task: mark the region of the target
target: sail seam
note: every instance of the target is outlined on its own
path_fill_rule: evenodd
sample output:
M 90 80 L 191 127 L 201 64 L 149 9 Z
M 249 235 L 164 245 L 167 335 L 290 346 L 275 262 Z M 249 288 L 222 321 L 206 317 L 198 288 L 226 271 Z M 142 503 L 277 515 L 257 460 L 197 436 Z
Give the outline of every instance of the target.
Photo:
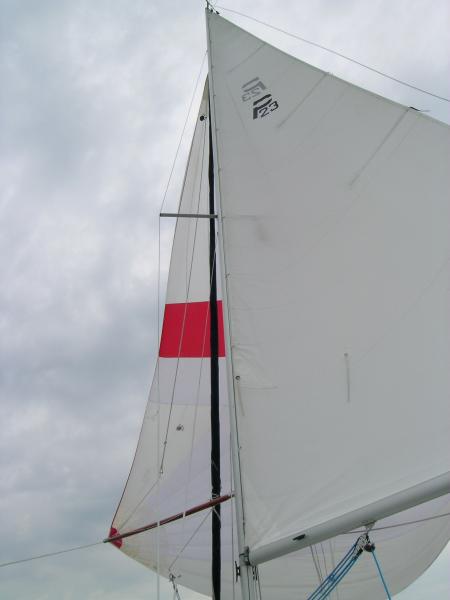
M 301 99 L 291 111 L 277 124 L 277 128 L 281 128 L 298 110 L 310 97 L 329 75 L 329 73 L 323 73 L 322 75 L 314 85 L 308 91 Z
M 369 166 L 380 152 L 385 145 L 403 121 L 408 114 L 410 114 L 410 108 L 405 108 L 401 115 L 397 118 L 393 124 L 389 129 L 381 141 L 366 160 L 363 165 L 359 168 L 357 172 L 351 181 L 349 185 L 352 187 L 364 174 Z M 413 123 L 411 127 L 415 124 Z

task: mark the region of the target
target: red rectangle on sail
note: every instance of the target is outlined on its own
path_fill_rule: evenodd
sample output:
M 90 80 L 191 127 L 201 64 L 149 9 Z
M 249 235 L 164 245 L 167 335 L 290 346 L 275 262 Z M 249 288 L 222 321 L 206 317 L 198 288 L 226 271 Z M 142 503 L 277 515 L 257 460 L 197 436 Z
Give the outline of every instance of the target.
M 211 356 L 210 339 L 210 316 L 209 301 L 204 302 L 198 302 L 166 304 L 165 308 L 159 355 L 164 358 L 199 358 Z M 225 356 L 222 301 L 217 301 L 218 323 L 218 354 L 220 358 Z

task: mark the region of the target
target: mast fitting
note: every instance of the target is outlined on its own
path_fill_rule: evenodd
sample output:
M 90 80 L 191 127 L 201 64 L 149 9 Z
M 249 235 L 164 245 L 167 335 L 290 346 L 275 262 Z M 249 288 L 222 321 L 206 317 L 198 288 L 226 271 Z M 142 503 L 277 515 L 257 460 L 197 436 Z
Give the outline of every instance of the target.
M 243 553 L 240 554 L 241 564 L 243 564 L 247 566 L 251 566 L 249 554 L 249 548 L 247 545 L 244 549 Z

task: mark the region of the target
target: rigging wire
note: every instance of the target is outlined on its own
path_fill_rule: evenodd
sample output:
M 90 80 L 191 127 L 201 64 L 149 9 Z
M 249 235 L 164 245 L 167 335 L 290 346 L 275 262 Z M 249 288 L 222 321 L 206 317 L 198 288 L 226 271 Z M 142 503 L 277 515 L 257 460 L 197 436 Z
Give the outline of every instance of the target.
M 380 564 L 376 556 L 375 549 L 375 545 L 370 539 L 367 531 L 360 536 L 338 564 L 326 577 L 323 581 L 308 598 L 307 600 L 327 600 L 335 589 L 355 564 L 364 551 L 369 552 L 373 556 L 379 576 L 381 580 L 388 599 L 391 600 L 391 596 L 388 589 L 387 583 L 383 575 Z
M 327 575 L 323 581 L 308 598 L 307 600 L 325 600 L 342 580 L 354 565 L 361 555 L 363 551 L 369 546 L 370 542 L 366 533 L 359 537 L 341 560 L 333 571 Z
M 157 412 L 158 426 L 159 428 L 160 415 L 159 400 L 160 396 L 159 373 L 159 354 L 160 318 L 160 313 L 161 303 L 160 299 L 161 289 L 161 219 L 158 217 L 158 264 L 157 287 L 157 344 L 156 353 L 157 357 L 156 362 L 156 382 L 158 411 Z M 207 54 L 205 50 L 194 86 L 190 100 L 187 113 L 179 139 L 178 145 L 173 159 L 168 179 L 164 191 L 159 213 L 161 213 L 164 206 L 174 171 L 176 163 L 191 111 L 198 87 Z M 121 525 L 123 527 L 135 513 L 138 508 L 154 489 L 158 484 L 160 476 L 158 478 L 137 504 Z M 150 402 L 150 390 L 147 401 Z M 159 450 L 159 438 L 158 440 L 158 452 Z
M 232 506 L 231 509 L 231 551 L 232 555 L 231 566 L 231 571 L 232 591 L 233 595 L 232 600 L 236 600 L 236 584 L 235 569 L 237 565 L 236 561 L 235 552 L 234 516 L 234 511 Z M 234 480 L 233 471 L 232 450 L 231 439 L 231 433 L 228 440 L 230 441 L 229 448 L 229 465 L 231 476 L 231 482 L 235 481 Z
M 414 90 L 446 102 L 450 102 L 450 98 L 445 97 L 434 93 L 409 83 L 361 62 L 346 55 L 300 36 L 287 31 L 251 16 L 235 10 L 230 9 L 220 5 L 216 5 L 215 7 L 238 15 L 258 23 L 279 32 L 313 46 L 344 59 L 388 79 Z
M 134 515 L 138 509 L 142 504 L 145 500 L 157 486 L 160 478 L 158 476 L 158 478 L 153 484 L 150 488 L 145 494 L 139 501 L 134 508 L 128 515 L 125 520 L 121 521 L 118 527 L 119 530 L 123 529 L 125 526 Z
M 192 251 L 189 268 L 188 275 L 185 304 L 180 339 L 178 349 L 178 353 L 171 395 L 171 399 L 167 424 L 163 446 L 162 456 L 160 466 L 160 472 L 162 476 L 164 468 L 164 463 L 169 434 L 169 430 L 173 409 L 180 362 L 182 346 L 184 339 L 185 327 L 187 316 L 187 310 L 195 255 L 195 251 L 198 228 L 198 219 L 195 219 L 195 223 L 194 234 L 192 244 Z M 206 127 L 205 125 L 203 133 L 203 141 L 201 161 L 200 180 L 199 188 L 200 190 L 197 206 L 197 214 L 199 214 L 200 208 L 201 192 L 203 177 L 203 171 L 205 151 Z
M 372 527 L 371 530 L 372 531 L 384 530 L 399 527 L 416 524 L 436 519 L 445 517 L 450 516 L 450 512 L 440 514 L 415 520 L 389 525 L 377 527 Z M 346 535 L 358 533 L 363 533 L 367 530 L 353 530 L 339 535 Z
M 205 53 L 195 83 L 186 117 L 184 123 L 164 193 L 160 209 L 160 214 L 163 209 L 182 142 L 197 90 L 206 57 L 206 51 Z M 150 488 L 144 495 L 128 516 L 122 526 L 133 516 L 138 508 L 156 487 L 159 496 L 159 484 L 163 470 L 169 425 L 171 418 L 177 375 L 176 373 L 173 386 L 170 410 L 165 438 L 163 447 L 162 458 L 158 459 L 158 464 L 160 465 L 158 478 Z M 158 279 L 157 302 L 158 339 L 160 332 L 160 315 L 161 301 L 160 297 L 161 283 L 161 221 L 159 218 L 158 223 Z M 156 364 L 157 394 L 157 403 L 160 404 L 160 364 L 158 355 Z M 195 242 L 197 230 L 197 222 L 196 220 L 194 239 L 189 276 L 188 289 L 187 293 L 189 295 L 190 279 L 194 257 Z M 198 202 L 200 203 L 201 189 L 202 185 L 204 160 L 202 154 L 200 187 L 199 198 Z M 182 332 L 180 343 L 179 355 L 184 334 L 185 314 L 183 319 Z M 157 542 L 157 562 L 159 565 L 159 539 Z M 160 408 L 158 408 L 158 432 L 160 427 Z M 159 567 L 158 570 L 158 586 L 157 594 L 159 598 Z M 157 356 L 159 353 L 159 344 L 157 344 Z M 158 434 L 158 455 L 159 453 L 159 432 Z M 205 144 L 203 142 L 203 153 L 204 155 Z M 192 456 L 192 447 L 191 449 L 191 458 Z
M 197 384 L 194 423 L 191 442 L 188 472 L 192 471 L 191 470 L 194 445 L 195 431 L 197 420 L 197 416 L 200 393 L 206 343 L 207 326 L 209 314 L 209 307 L 208 305 L 203 328 L 202 354 Z M 173 404 L 178 372 L 178 366 L 180 358 L 182 344 L 184 337 L 184 327 L 186 316 L 186 310 L 183 320 L 180 343 L 178 350 L 177 365 L 172 390 L 171 404 L 163 448 L 163 454 L 161 462 L 161 471 L 163 470 L 164 460 L 164 456 L 167 444 L 167 439 Z M 189 247 L 186 248 L 186 271 L 188 275 L 186 298 L 187 303 L 189 295 L 193 265 L 194 264 L 195 252 L 198 228 L 198 220 L 195 220 L 194 238 L 192 244 L 192 253 L 189 261 Z M 199 213 L 202 194 L 202 186 L 204 179 L 203 175 L 204 171 L 204 164 L 206 140 L 206 126 L 203 133 L 203 139 L 200 174 L 200 178 L 197 208 L 197 213 Z M 170 570 L 206 520 L 209 515 L 209 512 L 202 520 L 169 567 Z M 212 282 L 212 277 L 210 277 L 209 286 L 211 290 Z M 185 494 L 186 498 L 189 490 L 187 485 Z M 214 254 L 214 262 L 216 259 L 216 254 Z M 183 523 L 183 532 L 184 530 L 184 521 Z
M 191 479 L 192 464 L 193 458 L 195 437 L 198 418 L 198 408 L 200 399 L 201 381 L 202 383 L 203 370 L 205 355 L 207 331 L 207 327 L 209 316 L 210 307 L 208 303 L 203 328 L 203 333 L 201 357 L 195 400 L 195 405 L 190 450 L 187 475 L 186 479 L 185 500 L 185 505 L 187 505 L 187 501 L 189 490 L 189 486 Z M 200 206 L 201 194 L 201 185 L 200 183 L 198 205 L 198 211 Z M 212 286 L 212 276 L 211 274 L 209 284 L 209 292 L 211 292 Z M 216 251 L 214 251 L 213 266 L 216 262 Z M 202 164 L 202 169 L 201 182 L 203 179 L 203 161 Z M 182 533 L 184 533 L 184 522 L 183 527 Z M 202 162 L 204 157 L 202 155 Z
M 156 367 L 155 371 L 156 379 L 156 392 L 157 412 L 156 417 L 157 421 L 156 425 L 157 429 L 156 441 L 157 445 L 156 454 L 157 465 L 160 465 L 161 424 L 160 384 L 160 371 L 159 348 L 159 342 L 161 333 L 160 312 L 161 264 L 161 218 L 158 218 L 158 262 L 157 285 L 157 324 L 156 347 Z M 156 533 L 156 542 L 157 552 L 156 561 L 157 571 L 156 588 L 157 600 L 160 600 L 160 529 L 158 525 Z M 148 497 L 152 489 L 156 486 L 156 514 L 159 520 L 161 513 L 160 490 L 161 472 L 158 470 L 156 482 L 151 486 L 150 491 L 145 494 L 144 498 Z M 151 387 L 147 398 L 150 402 Z M 136 506 L 133 512 L 137 510 Z
M 41 559 L 55 556 L 79 550 L 85 549 L 99 545 L 103 543 L 102 541 L 92 543 L 73 547 L 61 550 L 33 556 L 20 559 L 3 563 L 0 564 L 0 568 L 14 565 Z
M 199 71 L 197 76 L 186 116 L 175 154 L 165 189 L 160 209 L 159 213 L 161 213 L 165 203 L 168 191 L 180 149 L 181 145 L 187 125 L 198 86 L 207 54 L 207 52 L 205 51 Z
M 23 563 L 59 555 L 60 554 L 71 552 L 88 548 L 98 545 L 104 545 L 104 540 L 102 540 L 97 542 L 69 548 L 49 553 L 37 555 L 3 563 L 0 563 L 0 568 L 11 566 L 17 564 Z M 425 522 L 427 521 L 450 516 L 450 512 L 440 514 L 412 521 L 404 522 L 382 527 L 372 527 L 370 531 L 374 531 L 398 527 Z M 180 552 L 176 559 L 172 562 L 171 567 L 174 563 L 203 523 L 211 511 L 209 511 L 194 533 Z M 357 530 L 356 530 L 339 535 L 347 535 L 361 532 Z M 361 533 L 366 533 L 366 530 L 362 530 Z
M 181 597 L 179 593 L 178 587 L 176 583 L 176 579 L 174 575 L 171 572 L 169 576 L 169 580 L 172 584 L 173 590 L 173 600 L 181 600 Z
M 73 547 L 53 552 L 37 555 L 3 563 L 0 563 L 0 568 L 50 557 L 56 556 L 61 554 L 89 548 L 97 545 L 104 544 L 104 540 L 100 541 Z M 436 519 L 450 516 L 450 512 L 448 512 L 412 521 L 408 521 L 380 527 L 372 527 L 370 531 L 374 531 L 388 529 L 421 523 Z M 366 533 L 366 530 L 353 530 L 339 535 L 352 535 L 356 533 Z M 195 531 L 188 542 L 190 542 L 192 538 L 211 512 L 210 510 Z M 172 566 L 186 546 L 185 546 L 170 566 Z M 312 549 L 313 545 L 309 547 Z
M 322 542 L 320 542 L 320 546 L 322 554 L 324 567 L 324 572 L 327 573 L 328 571 L 328 569 L 324 547 Z
M 334 571 L 336 567 L 335 555 L 334 548 L 334 540 L 330 539 L 329 538 L 328 543 L 329 543 L 330 557 L 332 565 L 332 570 Z M 335 597 L 336 600 L 339 600 L 339 591 L 337 586 L 334 591 Z
M 192 432 L 191 438 L 190 453 L 188 467 L 188 473 L 186 478 L 185 505 L 187 505 L 187 499 L 189 491 L 189 485 L 191 481 L 191 475 L 196 429 L 198 418 L 198 410 L 203 370 L 205 355 L 205 348 L 207 331 L 207 327 L 209 316 L 209 305 L 208 303 L 203 329 L 202 353 L 197 384 L 196 396 Z M 216 256 L 216 252 L 214 252 L 214 260 L 213 264 L 215 264 Z M 210 277 L 210 291 L 212 284 L 212 277 Z
M 319 582 L 319 585 L 323 583 L 323 579 L 319 564 L 318 564 L 314 551 L 315 547 L 311 545 L 310 547 L 309 547 L 313 562 L 318 578 Z
M 201 521 L 190 537 L 186 542 L 182 548 L 178 553 L 168 568 L 168 571 L 171 572 L 171 570 L 174 565 L 186 548 L 190 543 L 212 512 L 212 510 L 209 510 Z

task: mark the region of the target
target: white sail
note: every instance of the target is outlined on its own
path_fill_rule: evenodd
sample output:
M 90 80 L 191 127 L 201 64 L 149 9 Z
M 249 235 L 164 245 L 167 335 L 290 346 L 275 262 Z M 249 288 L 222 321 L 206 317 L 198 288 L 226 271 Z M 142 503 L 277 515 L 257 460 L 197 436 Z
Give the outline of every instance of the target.
M 219 178 L 227 279 L 227 292 L 245 518 L 246 544 L 253 550 L 316 526 L 448 473 L 450 362 L 449 270 L 450 208 L 449 197 L 450 128 L 417 112 L 358 88 L 288 56 L 214 14 L 208 14 Z M 394 594 L 409 584 L 428 567 L 450 538 L 449 518 L 373 533 Z M 268 586 L 263 598 L 289 598 L 295 589 L 312 590 L 318 581 L 310 551 L 305 551 L 261 566 L 261 581 Z M 342 583 L 346 599 L 384 597 L 373 567 L 364 559 Z M 432 516 L 449 510 L 450 498 L 446 496 L 397 515 L 397 522 Z M 332 549 L 321 547 L 329 566 L 349 547 L 349 536 L 331 539 Z
M 385 503 L 448 473 L 450 321 L 448 312 L 450 208 L 449 197 L 450 128 L 419 113 L 356 87 L 284 54 L 215 14 L 207 12 L 215 169 L 225 255 L 215 257 L 226 281 L 227 329 L 220 339 L 222 494 L 232 494 L 225 359 L 234 379 L 233 399 L 239 438 L 239 481 L 242 485 L 245 541 L 253 557 L 287 537 L 316 530 L 354 514 L 370 514 L 370 506 L 384 507 L 371 532 L 391 593 L 404 589 L 430 565 L 450 538 L 450 518 L 433 518 L 450 511 L 450 494 L 440 493 L 386 512 Z M 159 359 L 133 465 L 112 526 L 112 536 L 125 534 L 206 503 L 211 497 L 210 463 L 209 276 L 209 219 L 178 218 L 174 239 Z M 211 596 L 211 512 L 211 507 L 158 528 L 115 541 L 125 553 L 151 568 L 176 577 L 179 583 Z M 259 565 L 259 578 L 250 583 L 261 587 L 264 600 L 306 598 L 342 557 L 360 533 L 339 527 L 309 547 Z M 194 135 L 179 210 L 182 214 L 208 214 L 209 96 L 205 89 Z M 384 593 L 369 553 L 365 553 L 339 586 L 340 599 L 383 599 Z M 234 499 L 222 505 L 222 598 L 241 598 L 234 580 Z M 225 357 L 225 335 L 232 353 Z
M 209 308 L 210 286 L 209 263 L 209 218 L 178 218 L 172 252 L 158 362 L 132 468 L 112 525 L 111 535 L 120 535 L 204 504 L 211 499 L 210 368 L 210 325 Z M 161 574 L 166 577 L 173 575 L 179 583 L 207 594 L 211 594 L 211 508 L 166 525 L 138 535 L 117 540 L 115 544 L 131 557 L 156 571 L 158 559 Z M 179 207 L 179 213 L 190 215 L 209 214 L 209 188 L 208 175 L 209 143 L 208 90 L 206 85 L 198 116 Z M 231 493 L 228 413 L 221 304 L 219 299 L 219 364 L 222 464 L 221 468 L 222 490 L 224 495 Z M 231 506 L 222 505 L 222 554 L 226 578 L 231 581 Z

